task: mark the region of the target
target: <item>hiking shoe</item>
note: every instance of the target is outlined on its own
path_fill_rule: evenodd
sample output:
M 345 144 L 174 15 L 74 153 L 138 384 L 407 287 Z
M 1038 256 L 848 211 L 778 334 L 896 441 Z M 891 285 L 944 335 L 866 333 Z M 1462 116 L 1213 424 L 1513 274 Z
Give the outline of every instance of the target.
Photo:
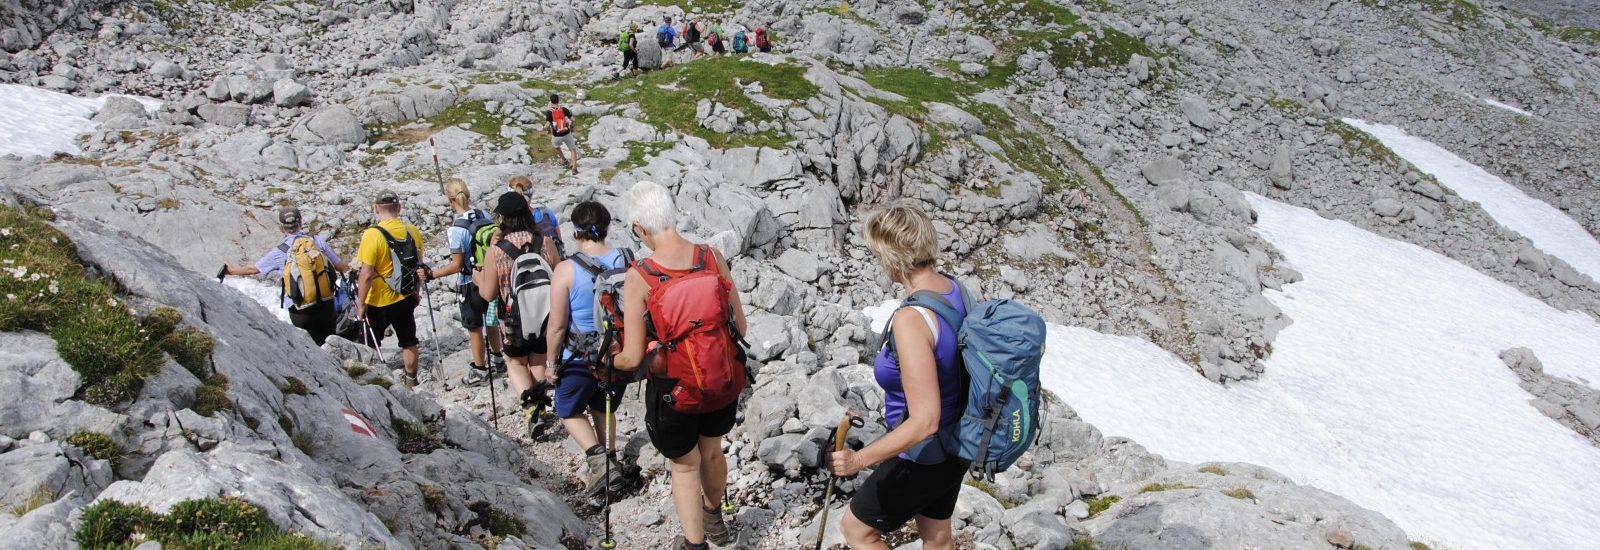
M 524 419 L 527 425 L 527 435 L 530 440 L 537 440 L 543 436 L 548 429 L 550 424 L 542 410 L 542 406 L 529 407 L 524 409 L 523 414 Z
M 420 382 L 417 373 L 404 373 L 402 376 L 402 381 L 407 389 L 414 389 Z
M 471 365 L 467 374 L 462 377 L 462 385 L 469 387 L 479 387 L 484 385 L 492 379 L 491 370 L 486 368 L 481 368 L 476 365 Z
M 489 369 L 492 373 L 497 375 L 506 373 L 506 365 L 503 354 L 491 354 L 489 362 Z
M 670 548 L 673 550 L 709 550 L 709 546 L 707 543 L 693 544 L 689 543 L 683 535 L 678 535 L 675 539 Z
M 703 508 L 703 524 L 706 541 L 719 547 L 731 545 L 735 541 L 734 532 L 730 529 L 721 512 L 720 508 Z
M 602 492 L 603 484 L 607 482 L 607 461 L 610 461 L 609 482 L 613 491 L 619 491 L 623 483 L 623 472 L 621 464 L 613 458 L 608 458 L 606 454 L 592 454 L 585 457 L 587 467 L 587 471 L 584 479 L 585 489 L 590 495 L 597 495 Z

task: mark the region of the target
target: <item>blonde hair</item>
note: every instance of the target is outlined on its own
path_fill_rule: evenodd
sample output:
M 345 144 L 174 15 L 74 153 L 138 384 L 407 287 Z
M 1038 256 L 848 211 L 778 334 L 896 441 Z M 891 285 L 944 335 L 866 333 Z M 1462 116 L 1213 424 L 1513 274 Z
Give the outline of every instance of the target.
M 526 194 L 532 186 L 532 182 L 527 176 L 515 176 L 509 180 L 509 187 L 519 192 Z
M 444 185 L 444 193 L 446 198 L 453 207 L 466 207 L 470 205 L 470 194 L 467 184 L 459 178 L 452 178 Z
M 939 249 L 937 232 L 930 218 L 920 209 L 914 206 L 902 204 L 888 207 L 873 213 L 866 221 L 864 235 L 866 246 L 878 260 L 888 274 L 899 277 L 907 276 L 922 268 L 928 268 L 934 265 Z

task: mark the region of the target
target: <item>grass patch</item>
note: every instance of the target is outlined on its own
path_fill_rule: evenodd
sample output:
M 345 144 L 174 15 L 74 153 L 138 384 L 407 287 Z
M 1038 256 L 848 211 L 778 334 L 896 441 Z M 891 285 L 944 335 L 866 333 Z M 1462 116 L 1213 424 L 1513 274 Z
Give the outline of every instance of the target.
M 1477 5 L 1466 0 L 1420 0 L 1416 3 L 1421 5 L 1424 10 L 1444 18 L 1454 25 L 1463 27 L 1476 26 L 1483 16 L 1483 10 Z M 1377 0 L 1361 0 L 1361 3 L 1369 7 L 1380 9 L 1387 9 L 1401 4 L 1390 3 L 1386 6 L 1380 7 Z
M 975 76 L 962 73 L 960 69 L 960 63 L 950 60 L 938 60 L 933 63 L 945 69 L 963 81 L 971 83 L 982 89 L 989 90 L 1004 88 L 1018 69 L 1015 62 L 1000 64 L 986 64 L 987 74 L 983 76 Z
M 396 447 L 400 452 L 410 454 L 426 454 L 445 446 L 426 422 L 412 422 L 397 418 L 391 418 L 391 428 L 396 432 Z
M 360 379 L 369 373 L 370 369 L 364 365 L 356 364 L 357 365 L 352 365 L 346 368 L 346 372 L 349 377 L 353 379 Z
M 296 377 L 290 376 L 285 377 L 284 385 L 279 389 L 286 395 L 297 395 L 304 396 L 308 394 L 308 389 L 304 382 Z
M 315 448 L 311 438 L 300 433 L 296 433 L 291 436 L 291 443 L 299 450 L 308 456 L 313 456 Z
M 1067 550 L 1097 550 L 1097 547 L 1093 539 L 1085 536 L 1074 538 L 1071 544 L 1067 546 Z
M 388 390 L 392 385 L 392 381 L 386 377 L 378 376 L 370 380 L 366 384 L 380 387 Z
M 51 503 L 56 500 L 56 495 L 47 488 L 43 486 L 39 486 L 31 493 L 25 501 L 13 506 L 10 511 L 15 516 L 19 518 L 34 510 Z
M 1190 485 L 1179 483 L 1172 483 L 1168 484 L 1160 483 L 1150 483 L 1141 488 L 1139 492 L 1141 494 L 1169 491 L 1173 490 L 1194 489 L 1195 487 Z
M 50 334 L 61 357 L 81 375 L 83 398 L 94 405 L 113 406 L 135 397 L 144 380 L 159 373 L 163 362 L 159 346 L 142 325 L 115 296 L 114 284 L 88 277 L 72 242 L 51 226 L 36 212 L 0 205 L 0 298 L 0 332 L 37 331 Z
M 1088 500 L 1087 503 L 1089 507 L 1089 517 L 1091 518 L 1107 510 L 1112 506 L 1120 501 L 1121 497 L 1114 495 L 1106 495 Z
M 647 143 L 631 142 L 627 145 L 628 156 L 618 163 L 615 167 L 602 169 L 601 180 L 610 182 L 617 173 L 641 167 L 647 164 L 648 158 L 659 154 L 674 145 L 672 142 L 653 142 Z
M 180 365 L 187 369 L 197 377 L 203 378 L 209 364 L 211 355 L 215 348 L 215 341 L 211 335 L 202 330 L 190 327 L 184 327 L 173 331 L 161 339 L 160 347 Z
M 121 458 L 125 453 L 124 448 L 106 434 L 87 431 L 79 431 L 70 435 L 66 440 L 67 444 L 77 447 L 87 455 L 94 458 L 108 461 L 115 469 Z
M 1413 541 L 1409 543 L 1409 548 L 1412 550 L 1432 550 L 1432 548 L 1427 544 L 1420 542 Z
M 447 508 L 446 495 L 441 487 L 433 485 L 419 485 L 418 488 L 422 496 L 425 507 L 436 515 L 443 513 Z
M 1223 491 L 1221 492 L 1225 495 L 1236 499 L 1245 500 L 1255 500 L 1255 495 L 1249 489 L 1242 487 Z
M 1228 475 L 1228 472 L 1219 466 L 1215 465 L 1208 465 L 1198 469 L 1199 472 L 1208 473 L 1219 476 L 1224 476 Z
M 202 550 L 240 549 L 249 550 L 320 550 L 338 548 L 277 528 L 260 507 L 238 498 L 224 497 L 180 501 L 165 515 L 155 513 L 143 505 L 104 500 L 84 508 L 81 525 L 76 534 L 77 543 L 87 548 L 131 548 L 142 541 L 153 540 L 174 548 Z
M 196 413 L 202 416 L 212 416 L 219 411 L 232 410 L 233 406 L 225 393 L 230 383 L 227 377 L 219 373 L 208 377 L 195 391 L 195 402 L 192 408 Z
M 476 524 L 482 526 L 493 535 L 503 537 L 513 536 L 520 537 L 526 533 L 526 527 L 523 521 L 518 517 L 493 507 L 487 501 L 480 501 L 469 505 L 468 509 L 479 516 L 472 522 L 468 522 L 469 526 Z
M 755 134 L 720 133 L 701 127 L 695 118 L 699 100 L 708 99 L 744 113 L 741 122 L 760 123 L 774 118 L 742 92 L 743 85 L 759 81 L 766 96 L 786 100 L 802 100 L 816 95 L 820 89 L 804 79 L 805 67 L 793 64 L 768 65 L 736 56 L 724 56 L 700 60 L 646 73 L 591 90 L 589 99 L 615 105 L 637 103 L 651 123 L 664 130 L 672 130 L 705 139 L 715 147 L 760 146 L 781 147 L 790 137 L 777 131 L 768 131 Z
M 727 14 L 732 13 L 745 2 L 737 2 L 730 0 L 641 0 L 639 4 L 665 7 L 672 6 L 678 7 L 685 13 L 692 13 L 696 7 L 704 14 Z M 708 20 L 708 24 L 712 22 Z
M 1557 35 L 1561 39 L 1566 41 L 1584 43 L 1592 45 L 1600 45 L 1600 30 L 1580 27 L 1567 27 L 1560 30 Z
M 1002 495 L 997 487 L 986 481 L 982 480 L 968 479 L 965 484 L 975 488 L 994 498 L 1005 509 L 1011 509 L 1020 503 Z

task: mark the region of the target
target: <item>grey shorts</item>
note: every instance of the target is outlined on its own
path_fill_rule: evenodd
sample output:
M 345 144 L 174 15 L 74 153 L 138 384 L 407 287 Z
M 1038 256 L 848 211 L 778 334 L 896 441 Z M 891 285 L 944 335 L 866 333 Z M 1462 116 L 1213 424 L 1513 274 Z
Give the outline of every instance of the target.
M 575 136 L 572 132 L 562 136 L 552 136 L 551 141 L 553 148 L 559 152 L 563 146 L 574 152 L 578 152 Z

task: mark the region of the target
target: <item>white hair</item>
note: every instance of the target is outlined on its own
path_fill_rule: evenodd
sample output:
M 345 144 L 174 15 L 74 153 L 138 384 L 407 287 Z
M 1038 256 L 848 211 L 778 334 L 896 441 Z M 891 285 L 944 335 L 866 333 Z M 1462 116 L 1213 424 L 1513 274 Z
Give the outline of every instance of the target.
M 666 187 L 651 181 L 640 181 L 629 190 L 625 199 L 625 208 L 630 221 L 641 226 L 646 233 L 654 234 L 669 229 L 676 229 L 678 213 L 675 207 L 672 193 Z

